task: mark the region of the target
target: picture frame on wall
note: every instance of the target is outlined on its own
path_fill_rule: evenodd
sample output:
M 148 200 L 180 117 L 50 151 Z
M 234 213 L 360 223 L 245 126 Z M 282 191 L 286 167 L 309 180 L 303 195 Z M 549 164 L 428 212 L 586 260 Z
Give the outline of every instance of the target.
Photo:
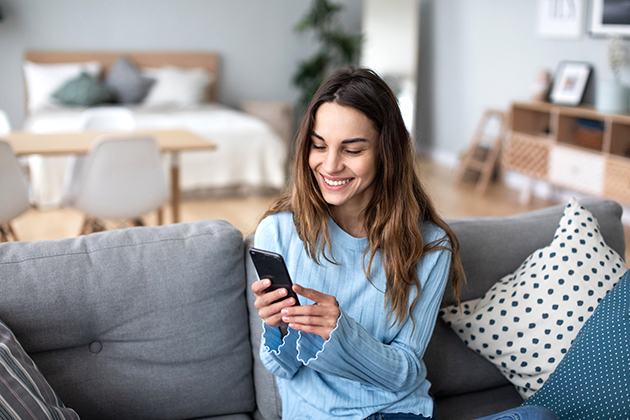
M 620 35 L 626 37 L 630 37 L 630 3 L 626 0 L 592 0 L 591 21 L 590 30 L 591 36 L 597 36 Z
M 585 0 L 538 0 L 538 35 L 543 38 L 547 38 L 571 40 L 578 40 L 583 36 L 585 23 L 585 14 L 586 4 Z
M 578 106 L 582 101 L 587 84 L 591 74 L 592 66 L 588 63 L 582 62 L 564 61 L 559 64 L 554 79 L 551 91 L 549 98 L 552 103 L 556 104 L 572 106 Z

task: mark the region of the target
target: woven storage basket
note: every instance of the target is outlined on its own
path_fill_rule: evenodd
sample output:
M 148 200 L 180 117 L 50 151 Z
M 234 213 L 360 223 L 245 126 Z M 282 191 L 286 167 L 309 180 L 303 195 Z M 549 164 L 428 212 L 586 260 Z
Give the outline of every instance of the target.
M 600 196 L 603 194 L 604 186 L 604 179 L 606 160 L 604 156 L 598 153 L 589 152 L 579 148 L 555 144 L 551 149 L 549 159 L 548 179 L 552 184 L 578 191 L 591 195 Z
M 615 200 L 626 204 L 630 204 L 630 160 L 626 159 L 621 159 L 613 157 L 609 157 L 606 163 L 604 192 L 605 196 Z
M 546 178 L 548 171 L 549 152 L 551 145 L 550 140 L 533 137 L 518 133 L 512 133 L 501 158 L 504 168 L 515 170 L 537 178 Z

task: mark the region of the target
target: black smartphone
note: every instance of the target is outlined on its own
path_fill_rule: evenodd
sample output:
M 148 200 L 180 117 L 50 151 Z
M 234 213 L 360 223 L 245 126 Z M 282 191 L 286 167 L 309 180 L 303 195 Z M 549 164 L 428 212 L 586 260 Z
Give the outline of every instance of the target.
M 286 297 L 278 300 L 283 300 L 290 297 L 295 299 L 296 305 L 300 305 L 297 294 L 292 289 L 292 282 L 290 276 L 283 258 L 280 254 L 256 248 L 250 248 L 249 252 L 257 272 L 260 279 L 267 279 L 271 280 L 271 285 L 264 291 L 269 292 L 282 288 L 286 288 L 288 292 Z

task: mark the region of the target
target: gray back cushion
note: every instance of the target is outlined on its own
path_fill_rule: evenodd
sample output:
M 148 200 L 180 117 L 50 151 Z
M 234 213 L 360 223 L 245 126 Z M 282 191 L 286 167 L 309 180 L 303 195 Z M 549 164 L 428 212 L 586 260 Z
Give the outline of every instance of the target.
M 0 245 L 0 316 L 13 331 L 65 404 L 87 419 L 173 419 L 196 418 L 252 412 L 255 407 L 246 301 L 242 234 L 228 223 L 220 221 L 202 221 L 191 223 L 110 231 L 71 239 Z
M 553 240 L 554 233 L 562 216 L 565 204 L 506 217 L 462 218 L 447 221 L 458 238 L 461 248 L 461 257 L 468 281 L 460 294 L 462 302 L 483 296 L 499 279 L 517 269 L 526 258 L 535 250 L 546 246 Z M 442 320 L 438 318 L 435 330 L 424 357 L 428 372 L 428 378 L 432 384 L 431 392 L 437 397 L 442 397 L 483 390 L 510 384 L 492 364 L 475 352 L 469 349 Z M 592 199 L 584 199 L 579 202 L 596 217 L 606 242 L 623 257 L 625 252 L 625 237 L 621 219 L 622 207 L 615 202 Z M 453 303 L 452 292 L 449 285 L 444 301 L 449 304 Z M 515 402 L 519 404 L 521 400 L 515 390 L 513 396 Z

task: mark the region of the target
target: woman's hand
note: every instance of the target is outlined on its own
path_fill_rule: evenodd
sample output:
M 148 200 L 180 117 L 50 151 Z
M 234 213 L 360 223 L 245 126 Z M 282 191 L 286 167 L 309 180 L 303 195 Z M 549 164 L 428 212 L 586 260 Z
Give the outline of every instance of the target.
M 254 282 L 251 287 L 256 297 L 254 305 L 259 312 L 259 316 L 264 320 L 265 324 L 272 327 L 280 327 L 285 325 L 282 320 L 281 309 L 294 305 L 296 303 L 294 298 L 290 298 L 279 301 L 277 300 L 287 296 L 288 291 L 284 288 L 280 288 L 274 291 L 267 293 L 264 291 L 272 284 L 268 278 Z
M 318 335 L 325 340 L 328 340 L 332 331 L 336 327 L 340 312 L 337 300 L 334 296 L 324 294 L 312 289 L 302 287 L 294 283 L 293 289 L 296 293 L 309 299 L 317 303 L 313 305 L 291 306 L 286 305 L 281 310 L 281 320 L 289 325 L 290 328 L 301 331 Z

